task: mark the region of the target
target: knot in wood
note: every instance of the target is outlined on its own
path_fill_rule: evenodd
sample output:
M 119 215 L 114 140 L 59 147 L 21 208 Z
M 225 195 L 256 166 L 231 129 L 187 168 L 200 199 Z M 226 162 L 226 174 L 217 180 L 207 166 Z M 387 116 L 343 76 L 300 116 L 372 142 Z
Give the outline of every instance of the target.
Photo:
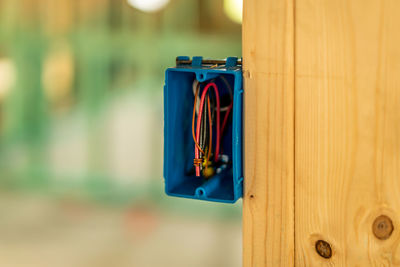
M 391 235 L 394 229 L 392 221 L 389 217 L 385 215 L 380 215 L 382 216 L 377 217 L 373 223 L 373 232 L 376 237 L 381 240 L 383 240 L 388 239 Z
M 332 250 L 331 245 L 327 242 L 323 240 L 318 240 L 315 245 L 316 250 L 319 255 L 324 258 L 328 259 L 332 257 Z

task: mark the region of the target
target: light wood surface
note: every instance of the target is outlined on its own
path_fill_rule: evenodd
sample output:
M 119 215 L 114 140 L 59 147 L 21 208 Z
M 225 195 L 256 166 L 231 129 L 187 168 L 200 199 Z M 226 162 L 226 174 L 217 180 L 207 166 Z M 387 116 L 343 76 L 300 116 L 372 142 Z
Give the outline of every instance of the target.
M 245 87 L 245 184 L 243 222 L 244 240 L 244 266 L 344 266 L 400 266 L 400 36 L 400 0 L 300 0 L 286 1 L 264 0 L 244 0 L 243 45 Z M 322 240 L 331 246 L 332 258 L 323 258 L 316 251 L 317 240 Z M 377 218 L 389 225 L 390 219 L 394 228 L 393 232 L 381 227 Z M 330 252 L 324 247 L 322 254 Z
M 294 158 L 294 115 L 293 108 L 294 100 L 293 7 L 293 0 L 277 1 L 267 0 L 245 0 L 244 5 L 243 38 L 245 119 L 245 190 L 243 200 L 244 208 L 243 215 L 244 267 L 257 266 L 293 266 L 294 262 L 294 170 L 293 166 Z
M 400 266 L 400 233 L 398 225 L 400 216 L 400 0 L 337 0 L 331 1 L 297 0 L 295 12 L 295 74 L 295 214 L 296 266 Z M 372 226 L 375 218 L 383 214 L 392 219 L 395 232 L 386 240 L 379 240 L 373 235 Z M 318 238 L 331 244 L 333 252 L 332 259 L 323 259 L 315 252 L 315 242 Z

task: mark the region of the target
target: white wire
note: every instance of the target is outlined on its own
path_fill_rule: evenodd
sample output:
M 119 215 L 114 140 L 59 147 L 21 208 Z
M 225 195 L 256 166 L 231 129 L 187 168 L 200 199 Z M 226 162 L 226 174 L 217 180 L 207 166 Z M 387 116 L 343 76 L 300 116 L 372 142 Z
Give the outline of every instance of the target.
M 192 87 L 194 96 L 196 93 L 197 87 L 199 83 L 200 82 L 196 79 L 194 79 Z M 196 114 L 198 114 L 200 103 L 200 94 L 198 94 L 196 104 Z

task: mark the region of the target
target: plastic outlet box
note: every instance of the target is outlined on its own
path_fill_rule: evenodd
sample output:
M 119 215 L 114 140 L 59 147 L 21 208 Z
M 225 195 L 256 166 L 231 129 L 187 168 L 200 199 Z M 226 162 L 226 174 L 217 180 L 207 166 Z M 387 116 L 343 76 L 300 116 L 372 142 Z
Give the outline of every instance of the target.
M 242 69 L 237 63 L 237 58 L 227 58 L 224 64 L 217 65 L 204 64 L 202 57 L 195 57 L 191 60 L 187 57 L 177 57 L 177 66 L 166 70 L 164 92 L 164 168 L 165 190 L 166 194 L 171 196 L 229 203 L 233 203 L 242 196 L 243 187 L 242 158 L 242 108 L 243 104 Z M 221 148 L 230 159 L 231 163 L 228 169 L 207 179 L 202 177 L 197 177 L 189 171 L 193 167 L 194 143 L 192 136 L 192 116 L 194 101 L 192 86 L 195 77 L 200 83 L 214 79 L 219 88 L 223 86 L 218 76 L 224 76 L 232 88 L 233 94 L 232 120 L 228 121 L 225 134 L 221 143 Z M 181 66 L 178 62 L 188 62 Z

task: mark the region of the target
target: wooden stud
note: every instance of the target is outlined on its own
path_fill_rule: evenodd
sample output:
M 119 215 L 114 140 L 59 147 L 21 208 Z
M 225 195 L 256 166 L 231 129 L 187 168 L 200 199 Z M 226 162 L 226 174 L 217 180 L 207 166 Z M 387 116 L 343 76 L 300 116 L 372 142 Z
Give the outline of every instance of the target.
M 295 266 L 400 266 L 400 235 L 396 232 L 400 211 L 400 18 L 400 0 L 296 0 L 295 23 L 296 42 L 295 47 L 295 194 L 295 237 L 296 243 Z M 381 240 L 375 237 L 372 226 L 375 219 L 384 213 L 393 223 L 394 230 L 389 239 Z M 322 258 L 315 251 L 315 240 L 325 240 L 332 246 L 333 256 L 329 259 Z M 386 231 L 390 230 L 389 224 Z
M 245 0 L 244 5 L 243 34 L 244 101 L 245 125 L 245 179 L 243 203 L 243 232 L 244 252 L 243 259 L 245 267 L 256 266 L 293 266 L 294 262 L 294 144 L 294 97 L 293 0 Z

